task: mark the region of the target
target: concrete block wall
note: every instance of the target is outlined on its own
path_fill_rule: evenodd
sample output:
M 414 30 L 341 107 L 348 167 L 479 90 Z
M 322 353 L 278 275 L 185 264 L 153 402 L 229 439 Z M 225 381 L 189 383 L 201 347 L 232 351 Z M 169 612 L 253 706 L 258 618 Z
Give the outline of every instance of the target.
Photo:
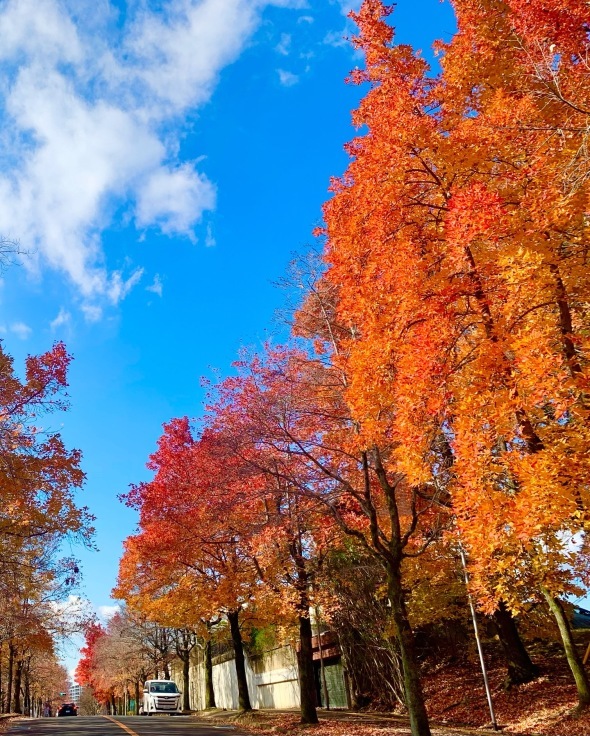
M 295 708 L 300 706 L 299 687 L 295 652 L 291 646 L 287 645 L 270 650 L 253 658 L 246 657 L 246 671 L 249 694 L 253 708 Z M 213 665 L 213 682 L 217 707 L 233 710 L 238 708 L 237 680 L 234 659 L 227 659 Z M 190 684 L 189 697 L 191 710 L 203 710 L 205 702 L 205 688 L 204 665 L 196 651 L 190 669 Z M 182 664 L 178 659 L 171 663 L 171 676 L 182 691 Z

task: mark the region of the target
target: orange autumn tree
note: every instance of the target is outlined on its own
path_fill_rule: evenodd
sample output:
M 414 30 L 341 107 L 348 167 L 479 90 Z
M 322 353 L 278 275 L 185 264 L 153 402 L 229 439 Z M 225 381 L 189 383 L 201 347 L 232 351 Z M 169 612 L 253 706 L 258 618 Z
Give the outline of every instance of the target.
M 588 459 L 590 446 L 587 391 L 588 313 L 584 306 L 589 290 L 587 266 L 589 162 L 586 145 L 589 120 L 588 18 L 585 3 L 573 1 L 549 9 L 538 3 L 456 3 L 460 31 L 447 49 L 443 64 L 449 85 L 447 114 L 471 110 L 454 132 L 456 146 L 477 153 L 463 170 L 463 182 L 452 200 L 447 229 L 450 244 L 469 252 L 471 273 L 477 278 L 483 327 L 475 357 L 457 383 L 456 433 L 457 485 L 455 496 L 463 530 L 477 552 L 472 571 L 484 602 L 501 592 L 516 609 L 519 598 L 543 596 L 557 618 L 582 704 L 590 705 L 590 688 L 574 646 L 558 596 L 575 591 L 576 578 L 587 576 L 587 559 L 572 549 L 569 541 L 586 528 L 590 483 Z M 480 530 L 486 526 L 485 544 Z M 472 386 L 479 388 L 475 401 Z
M 52 349 L 41 355 L 27 357 L 24 380 L 15 373 L 12 358 L 0 346 L 0 500 L 3 511 L 0 521 L 0 592 L 2 615 L 0 643 L 8 653 L 6 667 L 5 709 L 22 710 L 21 684 L 39 641 L 49 642 L 61 632 L 63 622 L 58 620 L 61 601 L 69 595 L 80 577 L 76 560 L 59 557 L 65 541 L 91 545 L 92 518 L 87 509 L 78 507 L 74 496 L 84 481 L 80 451 L 67 449 L 58 432 L 43 426 L 46 415 L 67 409 L 67 371 L 71 359 L 63 343 L 56 343 Z
M 337 321 L 354 331 L 341 350 L 340 362 L 349 378 L 345 397 L 368 445 L 388 436 L 401 467 L 413 483 L 428 482 L 428 455 L 437 443 L 445 445 L 453 468 L 452 505 L 472 554 L 473 571 L 496 571 L 481 598 L 487 609 L 508 605 L 510 582 L 501 569 L 511 564 L 511 554 L 498 556 L 508 529 L 513 536 L 512 555 L 521 549 L 533 568 L 549 542 L 557 554 L 545 555 L 546 571 L 536 581 L 551 606 L 569 584 L 564 533 L 583 526 L 587 490 L 587 417 L 583 354 L 586 331 L 582 299 L 587 290 L 584 262 L 588 222 L 584 155 L 580 155 L 587 125 L 581 100 L 588 35 L 580 2 L 564 3 L 558 14 L 576 28 L 577 52 L 558 29 L 546 46 L 558 86 L 549 84 L 531 49 L 545 40 L 544 9 L 535 4 L 457 1 L 459 34 L 444 50 L 443 75 L 432 81 L 425 63 L 407 47 L 395 46 L 383 3 L 368 0 L 354 17 L 361 29 L 356 43 L 365 52 L 366 68 L 353 74 L 353 80 L 372 85 L 355 116 L 355 122 L 369 131 L 349 145 L 352 161 L 325 208 L 328 270 L 326 279 L 338 288 Z M 560 42 L 569 57 L 561 68 Z M 572 187 L 572 165 L 578 172 Z
M 449 490 L 437 484 L 437 468 L 445 466 L 449 439 L 446 432 L 449 391 L 445 381 L 455 362 L 454 346 L 462 331 L 453 318 L 454 305 L 442 268 L 446 251 L 442 234 L 446 198 L 440 183 L 446 138 L 439 126 L 440 84 L 428 76 L 428 65 L 408 47 L 393 44 L 393 29 L 384 20 L 387 10 L 381 2 L 365 2 L 354 18 L 360 28 L 356 45 L 365 55 L 366 67 L 353 73 L 353 82 L 370 84 L 370 89 L 352 118 L 358 127 L 365 126 L 368 132 L 348 145 L 351 161 L 344 176 L 332 183 L 334 196 L 324 207 L 328 284 L 338 288 L 335 320 L 346 329 L 335 362 L 346 375 L 345 398 L 357 429 L 354 441 L 359 455 L 381 457 L 376 448 L 387 448 L 387 461 L 392 480 L 387 482 L 378 462 L 374 470 L 383 486 L 384 501 L 396 515 L 405 514 L 404 526 L 391 523 L 396 532 L 388 541 L 395 550 L 389 597 L 397 611 L 396 634 L 402 649 L 406 696 L 413 734 L 430 734 L 407 612 L 402 572 L 403 557 L 415 551 L 405 547 L 416 524 L 407 510 L 444 502 Z
M 391 620 L 383 623 L 398 631 L 406 679 L 406 696 L 414 724 L 424 723 L 425 719 L 413 638 L 403 595 L 402 563 L 407 556 L 418 555 L 436 539 L 448 515 L 434 504 L 424 483 L 411 485 L 398 463 L 390 440 L 368 447 L 363 444 L 358 424 L 352 417 L 344 399 L 342 373 L 324 360 L 296 348 L 267 348 L 264 354 L 239 363 L 239 377 L 225 380 L 221 388 L 221 403 L 230 416 L 237 416 L 249 451 L 260 468 L 311 507 L 322 521 L 315 533 L 319 542 L 323 534 L 331 543 L 334 529 L 359 541 L 383 566 L 387 577 Z
M 113 592 L 114 596 L 125 601 L 128 610 L 150 622 L 155 622 L 170 629 L 176 644 L 176 652 L 183 663 L 184 687 L 183 691 L 184 709 L 190 709 L 188 678 L 189 652 L 196 645 L 195 636 L 204 650 L 205 676 L 205 708 L 216 708 L 212 674 L 212 631 L 221 620 L 215 596 L 211 595 L 213 587 L 204 576 L 190 575 L 179 559 L 173 559 L 164 551 L 151 561 L 150 549 L 140 542 L 136 545 L 132 537 L 125 540 L 125 551 L 120 563 L 117 585 Z
M 52 538 L 55 534 L 88 544 L 92 536 L 91 517 L 86 508 L 77 508 L 74 499 L 74 490 L 82 486 L 84 475 L 80 468 L 81 454 L 78 450 L 68 451 L 58 433 L 39 426 L 40 417 L 67 408 L 67 371 L 71 359 L 63 343 L 56 343 L 52 350 L 40 356 L 28 356 L 26 366 L 26 377 L 23 382 L 15 375 L 12 358 L 0 347 L 0 496 L 5 512 L 0 523 L 0 562 L 18 558 L 18 545 L 32 539 Z

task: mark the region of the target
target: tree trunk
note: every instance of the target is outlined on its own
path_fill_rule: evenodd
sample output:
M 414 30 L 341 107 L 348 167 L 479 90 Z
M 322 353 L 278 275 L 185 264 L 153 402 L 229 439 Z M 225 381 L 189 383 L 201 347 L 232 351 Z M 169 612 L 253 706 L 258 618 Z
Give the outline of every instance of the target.
M 186 649 L 182 660 L 183 664 L 183 711 L 190 711 L 190 694 L 189 690 L 190 684 L 190 650 Z
M 401 579 L 401 573 L 399 569 L 388 566 L 388 589 L 390 602 L 392 607 L 391 612 L 400 649 L 403 670 L 406 705 L 408 709 L 412 736 L 431 736 L 430 728 L 421 685 L 419 667 L 416 654 L 414 636 L 408 619 Z
M 216 708 L 213 680 L 212 648 L 211 640 L 208 637 L 206 641 L 204 654 L 205 658 L 205 708 Z
M 492 617 L 507 663 L 508 671 L 507 686 L 527 683 L 539 676 L 539 669 L 531 660 L 520 637 L 514 617 L 501 600 Z
M 14 712 L 20 714 L 22 713 L 21 700 L 21 688 L 22 674 L 23 662 L 20 658 L 16 663 L 16 666 L 14 682 Z
M 245 665 L 245 661 L 242 638 L 239 626 L 239 610 L 228 612 L 227 616 L 229 622 L 234 650 L 238 689 L 239 710 L 248 711 L 252 710 L 248 690 Z
M 5 712 L 11 712 L 12 704 L 13 673 L 14 665 L 14 655 L 15 651 L 14 646 L 11 641 L 9 643 L 9 652 L 8 665 L 7 682 L 6 703 Z
M 318 723 L 316 707 L 316 700 L 315 677 L 313 663 L 312 627 L 309 616 L 299 616 L 299 642 L 300 646 L 297 655 L 300 691 L 301 715 L 301 722 L 309 724 Z
M 574 643 L 570 625 L 560 601 L 552 595 L 548 589 L 541 585 L 541 590 L 552 612 L 556 619 L 562 639 L 567 660 L 575 680 L 578 694 L 579 707 L 585 708 L 590 705 L 590 684 L 579 654 Z
M 134 711 L 135 715 L 139 715 L 140 699 L 140 681 L 136 680 L 134 684 L 134 701 L 135 699 Z
M 31 711 L 32 709 L 31 705 L 30 688 L 30 656 L 27 661 L 26 666 L 24 669 L 24 711 L 26 715 L 30 716 L 32 715 Z

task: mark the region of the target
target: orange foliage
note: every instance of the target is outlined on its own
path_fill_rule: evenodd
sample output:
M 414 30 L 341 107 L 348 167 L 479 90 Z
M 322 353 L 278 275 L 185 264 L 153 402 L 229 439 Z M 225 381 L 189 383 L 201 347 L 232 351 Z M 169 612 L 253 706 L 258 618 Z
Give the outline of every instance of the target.
M 361 442 L 393 440 L 400 466 L 413 482 L 425 481 L 429 471 L 425 460 L 437 434 L 444 433 L 453 454 L 452 504 L 472 556 L 477 592 L 490 611 L 503 596 L 516 608 L 541 581 L 558 594 L 569 589 L 574 578 L 585 571 L 568 545 L 571 535 L 581 528 L 590 500 L 590 448 L 586 364 L 588 321 L 584 301 L 589 292 L 586 258 L 589 161 L 584 144 L 588 122 L 587 8 L 583 2 L 563 2 L 549 11 L 539 3 L 456 0 L 459 32 L 448 46 L 441 43 L 443 75 L 429 79 L 426 64 L 406 47 L 392 45 L 393 31 L 385 22 L 386 8 L 379 2 L 365 2 L 355 18 L 361 31 L 356 43 L 366 54 L 367 69 L 352 79 L 372 84 L 354 119 L 369 130 L 349 146 L 353 159 L 325 208 L 328 281 L 339 286 L 337 318 L 353 330 L 339 361 L 349 379 L 346 398 L 361 428 Z

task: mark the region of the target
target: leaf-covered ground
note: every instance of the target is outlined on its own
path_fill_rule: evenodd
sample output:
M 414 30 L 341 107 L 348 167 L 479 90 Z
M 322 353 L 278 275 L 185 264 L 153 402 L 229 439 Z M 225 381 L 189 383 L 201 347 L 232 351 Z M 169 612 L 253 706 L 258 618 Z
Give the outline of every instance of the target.
M 542 734 L 546 736 L 590 736 L 590 712 L 580 714 L 576 712 L 577 700 L 576 690 L 571 672 L 559 647 L 543 645 L 531 650 L 532 657 L 541 669 L 541 675 L 533 682 L 506 690 L 504 683 L 506 674 L 503 662 L 498 652 L 487 652 L 488 671 L 496 720 L 504 732 L 519 734 Z M 481 672 L 474 661 L 470 663 L 443 665 L 426 675 L 424 682 L 429 711 L 433 719 L 439 723 L 458 724 L 478 728 L 491 725 Z
M 225 721 L 231 721 L 241 732 L 264 736 L 410 736 L 410 732 L 406 719 L 393 717 L 389 718 L 382 715 L 374 716 L 367 714 L 361 717 L 347 713 L 320 714 L 320 723 L 316 725 L 302 725 L 298 715 L 294 713 L 264 711 L 251 714 L 243 714 L 227 717 Z M 450 727 L 435 728 L 433 730 L 433 736 L 465 736 L 465 730 L 460 730 Z
M 14 716 L 7 714 L 0 714 L 0 734 L 6 732 L 10 724 L 11 720 L 13 720 Z
M 546 645 L 532 650 L 534 661 L 540 666 L 541 676 L 533 682 L 506 690 L 504 684 L 506 672 L 499 652 L 487 651 L 488 671 L 497 722 L 502 732 L 524 736 L 590 736 L 590 711 L 580 714 L 576 711 L 577 701 L 575 686 L 567 664 L 558 647 Z M 460 734 L 492 732 L 490 716 L 478 662 L 474 661 L 446 664 L 431 663 L 425 667 L 424 685 L 428 708 L 433 724 L 433 733 L 437 736 L 456 736 Z M 209 715 L 219 722 L 232 722 L 242 731 L 258 735 L 318 736 L 410 736 L 407 721 L 399 716 L 367 712 L 360 714 L 342 712 L 320 713 L 320 724 L 316 726 L 301 726 L 297 712 L 258 711 L 248 714 L 218 713 Z

